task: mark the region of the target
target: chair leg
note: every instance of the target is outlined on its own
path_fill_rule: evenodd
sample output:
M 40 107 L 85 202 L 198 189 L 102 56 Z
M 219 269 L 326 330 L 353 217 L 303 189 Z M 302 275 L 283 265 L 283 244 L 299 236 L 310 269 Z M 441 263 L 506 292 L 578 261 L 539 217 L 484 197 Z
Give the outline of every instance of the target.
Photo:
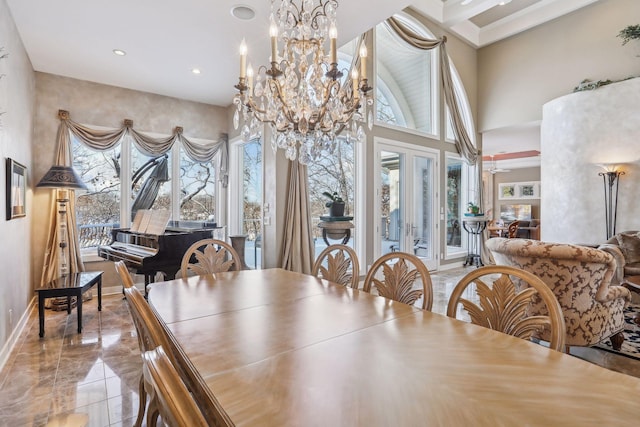
M 137 418 L 134 427 L 141 427 L 144 417 L 146 405 L 147 396 L 144 385 L 144 376 L 141 374 L 139 386 L 139 408 Z
M 624 341 L 624 336 L 623 332 L 619 332 L 614 335 L 610 337 L 611 344 L 614 350 L 619 351 L 621 348 Z

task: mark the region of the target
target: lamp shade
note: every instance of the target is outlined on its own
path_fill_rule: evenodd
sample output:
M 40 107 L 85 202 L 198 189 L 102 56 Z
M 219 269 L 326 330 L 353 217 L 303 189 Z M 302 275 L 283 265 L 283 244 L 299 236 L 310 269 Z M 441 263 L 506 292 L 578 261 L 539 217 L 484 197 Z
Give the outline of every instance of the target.
M 62 166 L 55 165 L 54 164 L 35 187 L 54 188 L 88 189 L 82 181 L 74 169 L 69 166 Z

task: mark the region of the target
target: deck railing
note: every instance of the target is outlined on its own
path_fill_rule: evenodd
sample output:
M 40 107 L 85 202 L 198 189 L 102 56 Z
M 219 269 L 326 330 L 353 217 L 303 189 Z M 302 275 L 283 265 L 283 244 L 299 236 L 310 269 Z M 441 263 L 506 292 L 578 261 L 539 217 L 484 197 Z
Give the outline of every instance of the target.
M 95 247 L 101 245 L 107 245 L 112 241 L 111 230 L 120 226 L 118 223 L 105 223 L 101 224 L 88 224 L 78 226 L 79 235 L 80 249 L 84 248 Z

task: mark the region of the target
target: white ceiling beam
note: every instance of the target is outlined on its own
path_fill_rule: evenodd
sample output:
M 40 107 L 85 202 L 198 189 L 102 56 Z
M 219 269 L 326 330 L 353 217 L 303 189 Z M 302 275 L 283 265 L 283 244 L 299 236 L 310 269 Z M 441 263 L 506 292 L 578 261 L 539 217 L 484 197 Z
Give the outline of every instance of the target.
M 480 47 L 480 35 L 481 31 L 480 28 L 470 21 L 469 20 L 465 20 L 451 27 L 450 26 L 450 30 L 470 43 L 476 48 Z
M 467 20 L 496 6 L 499 4 L 501 0 L 474 0 L 466 5 L 461 4 L 466 0 L 449 0 L 444 3 L 443 21 L 442 21 L 445 26 L 450 27 L 463 21 Z
M 480 30 L 478 46 L 484 46 L 526 30 L 574 11 L 599 0 L 543 0 L 522 10 L 484 27 Z
M 413 0 L 410 5 L 410 6 L 423 15 L 428 17 L 440 23 L 443 23 L 444 3 L 442 0 Z

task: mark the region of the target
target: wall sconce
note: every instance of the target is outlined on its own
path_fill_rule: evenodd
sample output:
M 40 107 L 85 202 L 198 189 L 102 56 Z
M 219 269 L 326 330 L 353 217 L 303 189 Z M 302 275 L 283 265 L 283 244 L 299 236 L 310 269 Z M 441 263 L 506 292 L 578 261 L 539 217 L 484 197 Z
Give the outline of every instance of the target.
M 615 164 L 603 164 L 602 166 L 605 170 L 605 172 L 600 172 L 598 175 L 603 177 L 604 192 L 605 200 L 606 239 L 609 240 L 616 232 L 617 211 L 618 197 L 618 191 L 619 177 L 625 174 L 625 172 L 618 169 L 619 165 Z

